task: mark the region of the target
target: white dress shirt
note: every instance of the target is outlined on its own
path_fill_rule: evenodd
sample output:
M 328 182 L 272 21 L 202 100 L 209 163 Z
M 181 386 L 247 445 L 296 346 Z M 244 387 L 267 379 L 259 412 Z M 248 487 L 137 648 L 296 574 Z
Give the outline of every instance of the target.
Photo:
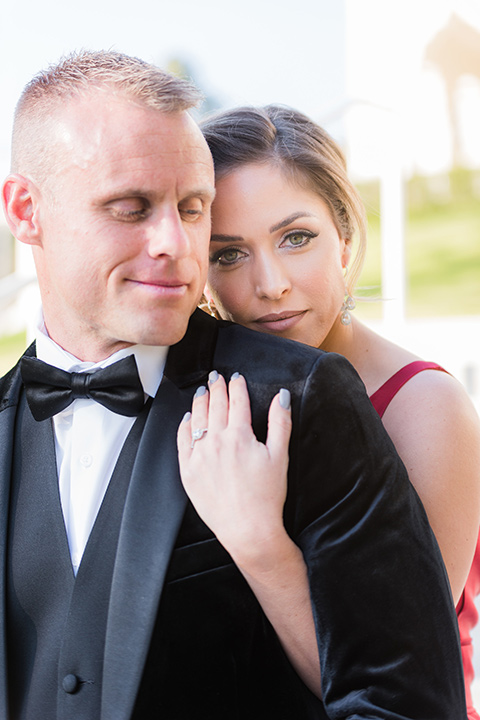
M 57 467 L 61 503 L 74 573 L 77 573 L 87 542 L 123 444 L 136 418 L 119 415 L 90 399 L 76 399 L 64 410 L 53 417 Z M 137 345 L 122 349 L 103 361 L 97 363 L 81 361 L 63 349 L 48 336 L 42 317 L 37 327 L 36 348 L 38 358 L 60 369 L 70 372 L 92 371 L 106 367 L 134 353 L 139 373 L 146 396 L 155 396 L 162 378 L 168 347 Z

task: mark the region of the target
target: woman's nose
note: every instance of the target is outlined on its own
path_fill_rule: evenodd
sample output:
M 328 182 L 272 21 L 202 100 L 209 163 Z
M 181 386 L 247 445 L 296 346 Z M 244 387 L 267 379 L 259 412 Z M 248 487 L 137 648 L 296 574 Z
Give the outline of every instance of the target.
M 283 263 L 279 258 L 263 258 L 259 263 L 257 270 L 256 286 L 257 294 L 261 297 L 273 300 L 279 299 L 290 290 L 291 284 L 287 273 Z

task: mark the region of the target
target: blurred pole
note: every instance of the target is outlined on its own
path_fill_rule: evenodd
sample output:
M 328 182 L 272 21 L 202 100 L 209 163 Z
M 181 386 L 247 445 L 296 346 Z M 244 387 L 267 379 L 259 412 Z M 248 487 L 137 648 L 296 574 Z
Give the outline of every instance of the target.
M 383 303 L 383 322 L 391 328 L 405 323 L 406 294 L 405 231 L 405 206 L 404 183 L 401 143 L 401 128 L 398 120 L 393 113 L 388 112 L 384 114 L 385 126 L 382 165 L 380 172 L 380 198 L 382 293 Z
M 27 245 L 16 240 L 15 243 L 15 274 L 21 281 L 28 280 L 35 276 L 35 268 L 31 246 Z
M 15 240 L 15 270 L 14 275 L 18 289 L 15 303 L 11 309 L 13 326 L 15 332 L 26 328 L 27 338 L 28 343 L 33 339 L 35 330 L 36 312 L 39 305 L 39 294 L 31 245 L 30 246 Z

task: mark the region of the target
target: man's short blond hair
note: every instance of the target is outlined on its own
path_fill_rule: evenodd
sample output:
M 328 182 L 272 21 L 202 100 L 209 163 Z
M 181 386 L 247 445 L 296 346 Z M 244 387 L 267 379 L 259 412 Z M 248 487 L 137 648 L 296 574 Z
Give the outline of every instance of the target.
M 38 181 L 44 180 L 51 173 L 55 171 L 53 150 L 49 136 L 52 116 L 71 99 L 84 97 L 96 91 L 107 91 L 132 102 L 166 113 L 186 111 L 198 105 L 202 96 L 194 85 L 138 58 L 112 51 L 83 51 L 63 57 L 60 62 L 37 74 L 26 86 L 17 104 L 14 121 L 12 141 L 12 172 L 32 175 Z

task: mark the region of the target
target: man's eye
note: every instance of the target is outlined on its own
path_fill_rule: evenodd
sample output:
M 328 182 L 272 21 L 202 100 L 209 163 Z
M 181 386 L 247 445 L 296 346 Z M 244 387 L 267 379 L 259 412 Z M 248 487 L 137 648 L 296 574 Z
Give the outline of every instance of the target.
M 133 200 L 123 200 L 114 202 L 109 205 L 109 209 L 112 215 L 117 219 L 129 222 L 133 222 L 144 218 L 147 213 L 147 209 L 144 203 L 139 202 L 136 198 Z
M 186 205 L 179 205 L 179 212 L 182 218 L 188 221 L 192 221 L 203 215 L 203 207 L 200 202 L 196 202 Z

